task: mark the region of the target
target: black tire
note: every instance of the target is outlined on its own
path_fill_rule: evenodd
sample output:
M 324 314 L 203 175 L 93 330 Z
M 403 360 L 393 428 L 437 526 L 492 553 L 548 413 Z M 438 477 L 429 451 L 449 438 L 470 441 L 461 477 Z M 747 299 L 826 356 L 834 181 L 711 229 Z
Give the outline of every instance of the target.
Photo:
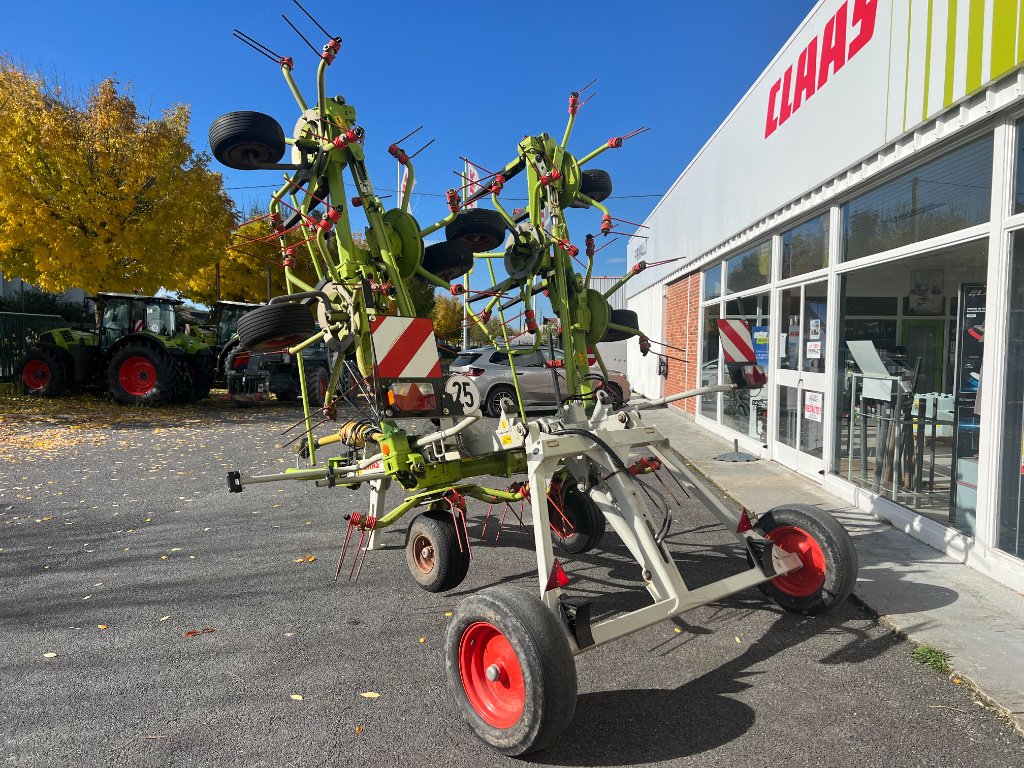
M 566 728 L 573 718 L 577 696 L 577 674 L 569 643 L 556 617 L 535 595 L 514 587 L 502 585 L 488 588 L 466 598 L 458 604 L 446 634 L 446 670 L 449 683 L 460 711 L 478 737 L 497 751 L 510 756 L 522 755 L 549 746 Z
M 187 401 L 194 402 L 199 401 L 208 397 L 212 388 L 216 374 L 216 357 L 211 350 L 200 350 L 199 352 L 186 358 L 186 365 L 190 386 L 185 395 Z
M 635 329 L 639 328 L 638 314 L 634 311 L 626 309 L 612 309 L 610 314 L 609 323 L 620 325 Z M 624 341 L 638 334 L 634 332 L 629 333 L 622 331 L 609 328 L 602 337 L 600 341 L 603 342 Z
M 408 568 L 414 579 L 420 587 L 429 592 L 444 592 L 457 586 L 467 577 L 470 561 L 468 543 L 461 536 L 449 511 L 431 510 L 416 516 L 410 526 L 405 551 Z
M 239 111 L 226 114 L 214 121 L 209 130 L 209 141 L 214 157 L 225 166 L 240 170 L 252 170 L 264 165 L 279 163 L 285 152 L 285 137 L 282 127 L 273 117 L 259 112 L 249 111 Z
M 43 346 L 31 348 L 19 361 L 15 371 L 16 378 L 20 382 L 22 394 L 45 397 L 56 397 L 65 393 L 68 382 L 68 369 L 60 354 L 54 349 Z
M 303 341 L 316 333 L 316 325 L 309 307 L 294 303 L 281 303 L 258 307 L 239 318 L 237 329 L 240 347 L 247 350 L 258 352 L 266 352 L 279 351 Z
M 514 405 L 514 407 L 518 407 L 515 391 L 511 386 L 503 385 L 496 385 L 489 390 L 482 409 L 485 415 L 492 418 L 499 418 L 501 415 L 501 402 L 506 399 L 510 400 Z
M 587 169 L 582 171 L 581 176 L 579 192 L 591 199 L 597 202 L 602 202 L 611 196 L 613 189 L 612 182 L 609 172 L 599 169 Z
M 306 386 L 310 404 L 316 407 L 322 407 L 327 399 L 329 381 L 330 377 L 329 372 L 321 363 L 304 361 L 305 371 Z
M 856 581 L 858 569 L 857 553 L 849 533 L 832 515 L 816 507 L 802 504 L 792 504 L 774 508 L 760 517 L 753 528 L 786 551 L 797 551 L 804 563 L 804 567 L 759 585 L 759 589 L 777 605 L 790 612 L 812 615 L 824 612 L 842 603 L 851 593 Z M 810 542 L 817 546 L 818 552 L 806 547 Z
M 624 394 L 621 388 L 618 384 L 608 381 L 605 385 L 605 389 L 611 397 L 613 410 L 620 410 L 624 405 Z
M 179 387 L 179 371 L 174 359 L 165 351 L 143 344 L 128 344 L 113 355 L 107 367 L 107 380 L 109 391 L 117 402 L 127 405 L 161 405 L 174 398 Z
M 574 555 L 590 551 L 597 547 L 606 530 L 606 518 L 590 497 L 579 490 L 574 480 L 570 477 L 564 481 L 551 492 L 551 497 L 548 501 L 548 512 L 551 523 L 555 530 L 561 547 L 566 553 Z M 552 503 L 551 498 L 556 501 L 561 514 Z
M 424 269 L 445 281 L 450 282 L 466 274 L 473 267 L 473 249 L 467 244 L 459 240 L 451 240 L 428 246 L 425 250 L 422 264 Z
M 445 226 L 446 239 L 450 242 L 458 241 L 468 245 L 473 252 L 491 251 L 497 248 L 504 242 L 507 230 L 505 220 L 497 211 L 481 208 L 471 208 L 460 211 L 452 222 Z

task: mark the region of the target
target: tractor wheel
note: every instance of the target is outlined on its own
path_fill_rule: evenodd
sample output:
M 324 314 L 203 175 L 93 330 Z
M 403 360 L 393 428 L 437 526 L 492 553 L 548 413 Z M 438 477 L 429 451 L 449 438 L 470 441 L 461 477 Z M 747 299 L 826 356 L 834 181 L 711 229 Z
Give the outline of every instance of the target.
M 473 250 L 470 245 L 460 240 L 451 240 L 428 246 L 424 251 L 423 268 L 443 280 L 450 282 L 466 274 L 473 267 Z
M 463 541 L 451 514 L 440 510 L 430 510 L 416 516 L 410 526 L 405 551 L 408 568 L 417 584 L 428 592 L 444 592 L 457 586 L 466 578 L 470 562 L 468 542 Z
M 636 329 L 639 325 L 638 317 L 636 312 L 628 309 L 612 309 L 610 314 L 609 323 L 620 325 Z M 637 333 L 631 333 L 609 328 L 604 334 L 600 341 L 605 342 L 623 341 L 633 337 Z
M 186 357 L 186 365 L 190 386 L 185 393 L 186 400 L 192 402 L 198 401 L 208 397 L 216 375 L 216 358 L 211 350 L 201 350 L 197 353 Z
M 129 344 L 114 354 L 107 367 L 107 382 L 112 395 L 120 404 L 159 405 L 173 398 L 177 390 L 178 380 L 178 371 L 173 358 L 167 353 L 146 345 L 138 344 Z
M 557 618 L 535 595 L 514 587 L 500 585 L 483 590 L 466 598 L 459 603 L 448 627 L 446 638 L 446 668 L 448 681 L 462 714 L 478 737 L 497 751 L 510 756 L 517 756 L 546 747 L 563 732 L 574 716 L 577 694 L 577 674 L 569 643 Z
M 322 407 L 328 400 L 328 388 L 330 377 L 329 370 L 320 363 L 310 362 L 304 362 L 306 386 L 311 406 Z
M 569 477 L 551 490 L 548 502 L 548 511 L 550 522 L 559 538 L 561 546 L 568 554 L 582 554 L 597 547 L 606 530 L 606 518 L 590 497 L 579 490 L 573 478 Z M 551 500 L 557 501 L 557 510 Z
M 613 189 L 612 182 L 609 172 L 599 169 L 588 169 L 582 171 L 579 192 L 597 202 L 601 202 L 611 196 Z
M 824 612 L 842 603 L 851 593 L 856 581 L 858 569 L 857 553 L 848 532 L 832 515 L 816 507 L 802 504 L 791 504 L 774 508 L 760 517 L 754 527 L 760 533 L 784 551 L 797 554 L 803 563 L 803 567 L 775 578 L 759 585 L 759 589 L 775 603 L 787 611 L 804 614 L 816 614 Z
M 506 222 L 498 212 L 481 208 L 471 208 L 460 211 L 452 222 L 445 227 L 446 240 L 450 242 L 457 241 L 464 243 L 474 252 L 482 252 L 494 250 L 502 244 L 506 235 Z
M 64 394 L 68 383 L 68 370 L 59 353 L 52 349 L 40 346 L 32 348 L 18 363 L 16 375 L 20 381 L 23 394 L 47 397 L 54 397 Z
M 263 165 L 279 163 L 285 152 L 285 137 L 282 127 L 273 117 L 259 112 L 249 111 L 227 113 L 214 121 L 209 130 L 209 140 L 214 157 L 227 167 L 242 170 L 253 170 Z
M 316 325 L 309 308 L 303 305 L 294 303 L 282 303 L 257 307 L 238 319 L 237 330 L 240 346 L 244 349 L 260 352 L 269 352 L 282 350 L 303 341 L 316 333 Z

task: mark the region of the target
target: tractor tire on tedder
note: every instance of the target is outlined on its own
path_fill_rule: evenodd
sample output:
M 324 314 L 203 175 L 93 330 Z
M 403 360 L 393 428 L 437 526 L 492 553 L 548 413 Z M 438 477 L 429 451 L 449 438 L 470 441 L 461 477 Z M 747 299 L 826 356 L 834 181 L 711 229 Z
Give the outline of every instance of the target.
M 758 516 L 732 511 L 706 486 L 660 431 L 642 420 L 642 410 L 683 398 L 763 386 L 763 373 L 754 360 L 730 366 L 728 384 L 708 386 L 618 410 L 596 343 L 636 337 L 644 356 L 655 342 L 639 329 L 635 312 L 611 309 L 607 297 L 647 266 L 640 261 L 604 295 L 590 286 L 597 238 L 614 234 L 609 173 L 582 167 L 644 129 L 612 138 L 579 158 L 567 148 L 581 100 L 575 91 L 569 97 L 569 118 L 561 141 L 546 132 L 522 138 L 509 161 L 471 187 L 446 190 L 447 215 L 422 229 L 408 212 L 414 175 L 412 156 L 397 142 L 379 145 L 358 125 L 355 108 L 339 96 L 325 97 L 325 74 L 341 51 L 341 38 L 331 36 L 322 47 L 313 106 L 308 106 L 293 78 L 293 59 L 273 57 L 297 103 L 299 116 L 284 163 L 285 144 L 271 118 L 256 112 L 235 112 L 216 120 L 209 136 L 215 156 L 230 167 L 290 171 L 264 217 L 276 232 L 288 291 L 239 325 L 242 346 L 254 352 L 273 346 L 299 358 L 320 342 L 335 351 L 322 405 L 302 375 L 304 417 L 297 452 L 302 467 L 260 475 L 227 474 L 231 493 L 256 483 L 308 481 L 325 488 L 369 486 L 369 507 L 343 515 L 348 524 L 336 573 L 354 581 L 382 547 L 382 532 L 411 514 L 403 552 L 414 582 L 428 592 L 449 591 L 462 583 L 484 536 L 497 542 L 507 515 L 532 528 L 537 560 L 537 588 L 532 592 L 496 585 L 461 600 L 445 637 L 447 674 L 456 705 L 475 735 L 504 755 L 522 755 L 553 743 L 573 718 L 577 687 L 574 656 L 744 590 L 758 588 L 784 610 L 814 615 L 845 601 L 857 576 L 857 557 L 845 528 L 818 508 L 793 503 Z M 409 291 L 415 280 L 461 297 L 467 290 L 458 280 L 474 266 L 489 271 L 492 285 L 466 294 L 468 317 L 508 359 L 512 382 L 497 400 L 483 402 L 471 376 L 443 372 L 430 319 L 418 317 Z M 738 558 L 747 569 L 696 588 L 687 587 L 664 540 L 672 519 L 671 504 L 643 482 L 650 473 L 700 502 L 735 539 Z M 618 537 L 632 556 L 650 601 L 645 607 L 596 620 L 590 599 L 574 592 L 560 560 L 598 550 L 609 535 Z M 545 292 L 559 323 L 549 331 L 549 357 L 559 402 L 555 416 L 527 418 L 515 373 L 517 361 L 541 345 L 534 299 Z M 408 181 L 391 210 L 373 190 L 364 157 L 380 145 L 405 169 Z M 582 249 L 571 241 L 565 212 L 599 218 L 598 236 L 586 235 Z M 532 345 L 510 345 L 505 313 L 515 307 L 536 339 Z M 487 506 L 479 534 L 469 535 L 468 500 Z M 526 185 L 506 196 L 528 200 L 525 210 L 508 210 L 501 197 L 512 182 Z M 365 214 L 366 243 L 353 239 L 350 215 Z M 404 491 L 404 500 L 389 510 L 384 500 L 392 485 Z M 484 475 L 511 478 L 503 489 L 479 484 Z M 307 281 L 298 274 L 299 259 L 317 278 Z M 425 247 L 423 242 L 443 229 L 446 240 Z M 339 417 L 343 399 L 353 404 L 348 421 Z M 497 279 L 493 261 L 502 261 L 508 277 Z M 502 331 L 494 337 L 492 317 L 499 319 Z M 483 422 L 482 407 L 499 421 Z

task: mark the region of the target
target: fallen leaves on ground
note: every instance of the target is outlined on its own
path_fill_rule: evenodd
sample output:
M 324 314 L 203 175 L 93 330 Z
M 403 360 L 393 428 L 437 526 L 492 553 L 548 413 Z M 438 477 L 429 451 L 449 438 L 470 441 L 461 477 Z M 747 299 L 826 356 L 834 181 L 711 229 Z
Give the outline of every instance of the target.
M 47 652 L 43 654 L 42 654 L 44 658 L 53 658 L 57 657 L 57 653 L 50 651 L 52 652 Z
M 291 694 L 290 697 L 293 700 L 300 701 L 304 699 L 303 695 L 299 694 Z
M 182 634 L 186 638 L 191 638 L 201 634 L 211 634 L 217 630 L 213 627 L 205 627 L 198 630 L 190 630 Z
M 367 692 L 362 692 L 360 695 L 364 698 L 370 699 L 374 699 L 379 698 L 381 694 L 376 692 L 369 691 Z

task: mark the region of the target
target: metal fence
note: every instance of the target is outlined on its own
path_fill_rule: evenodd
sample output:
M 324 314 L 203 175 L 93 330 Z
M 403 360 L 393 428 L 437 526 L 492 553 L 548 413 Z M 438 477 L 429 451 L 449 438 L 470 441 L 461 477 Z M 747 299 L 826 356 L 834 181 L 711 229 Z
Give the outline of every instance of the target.
M 72 325 L 59 315 L 52 315 L 0 312 L 0 381 L 8 381 L 13 379 L 15 366 L 20 357 L 24 354 L 27 339 L 35 338 L 41 333 L 56 328 Z

